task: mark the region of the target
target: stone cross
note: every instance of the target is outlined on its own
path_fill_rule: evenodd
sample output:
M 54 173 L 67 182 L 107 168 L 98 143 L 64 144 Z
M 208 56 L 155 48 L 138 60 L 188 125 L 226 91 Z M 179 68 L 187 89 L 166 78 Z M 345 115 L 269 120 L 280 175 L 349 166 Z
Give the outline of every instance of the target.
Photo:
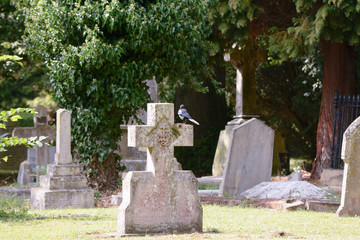
M 266 52 L 260 49 L 253 38 L 249 38 L 245 45 L 240 48 L 236 47 L 231 54 L 225 57 L 225 61 L 230 61 L 236 69 L 236 114 L 235 119 L 228 124 L 238 124 L 242 122 L 242 121 L 238 119 L 257 117 L 256 102 L 256 82 L 255 75 L 256 69 L 260 63 L 266 61 Z
M 120 234 L 143 233 L 174 232 L 202 231 L 202 211 L 201 206 L 198 200 L 197 189 L 197 180 L 191 171 L 184 171 L 174 170 L 174 146 L 193 146 L 193 126 L 185 124 L 174 124 L 174 108 L 173 104 L 167 103 L 148 103 L 147 120 L 147 125 L 134 125 L 128 127 L 128 145 L 134 147 L 147 147 L 147 171 L 129 172 L 123 182 L 123 201 L 119 208 L 118 223 L 118 231 Z
M 342 150 L 341 157 L 345 163 L 344 168 L 341 201 L 340 207 L 337 211 L 337 216 L 360 216 L 360 187 L 359 189 L 360 181 L 360 116 L 348 127 L 344 133 L 343 137 Z
M 41 136 L 45 136 L 49 137 L 42 141 L 44 143 L 42 147 L 35 146 L 36 156 L 36 166 L 47 166 L 50 162 L 49 152 L 49 148 L 46 144 L 50 142 L 48 141 L 54 140 L 54 136 L 55 130 L 48 125 L 47 108 L 40 105 L 35 108 L 36 113 L 37 111 L 37 116 L 34 116 L 34 127 L 21 127 L 13 129 L 13 135 L 22 138 L 37 137 Z M 40 174 L 39 172 L 36 174 Z

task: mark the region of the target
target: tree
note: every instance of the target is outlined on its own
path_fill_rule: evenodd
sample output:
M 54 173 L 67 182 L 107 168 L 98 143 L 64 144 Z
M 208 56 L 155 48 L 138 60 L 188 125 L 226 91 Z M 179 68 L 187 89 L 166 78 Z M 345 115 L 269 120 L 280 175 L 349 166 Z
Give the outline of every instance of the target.
M 207 9 L 206 1 L 193 0 L 129 1 L 108 0 L 100 1 L 48 0 L 22 0 L 20 5 L 26 13 L 26 41 L 33 55 L 37 55 L 44 61 L 49 71 L 49 78 L 54 91 L 54 98 L 60 106 L 72 111 L 72 138 L 76 156 L 81 159 L 86 166 L 98 166 L 106 162 L 113 168 L 119 160 L 114 153 L 120 134 L 120 124 L 126 124 L 131 116 L 135 116 L 138 108 L 145 108 L 149 98 L 144 80 L 155 76 L 159 82 L 166 78 L 173 86 L 190 85 L 196 88 L 201 88 L 201 82 L 195 79 L 206 72 L 206 61 L 210 44 L 204 40 L 209 33 L 206 17 Z M 117 161 L 108 161 L 115 158 Z
M 316 179 L 319 178 L 323 168 L 329 165 L 331 139 L 333 134 L 332 127 L 334 118 L 333 101 L 334 94 L 336 90 L 341 94 L 354 94 L 356 87 L 356 56 L 354 48 L 360 44 L 360 2 L 355 0 L 343 1 L 338 0 L 318 1 L 303 1 L 295 0 L 297 12 L 301 15 L 297 18 L 295 27 L 289 29 L 289 33 L 298 38 L 303 42 L 306 47 L 311 48 L 320 43 L 323 56 L 323 69 L 322 96 L 319 120 L 317 130 L 317 150 L 312 172 L 312 177 Z
M 360 2 L 353 0 L 346 1 L 338 0 L 310 0 L 278 1 L 217 1 L 218 16 L 226 16 L 219 26 L 230 46 L 235 42 L 243 42 L 248 38 L 263 36 L 268 39 L 268 49 L 272 56 L 277 56 L 283 59 L 318 54 L 319 45 L 323 56 L 323 69 L 322 96 L 319 120 L 317 130 L 317 148 L 312 174 L 312 178 L 319 178 L 323 167 L 328 166 L 332 130 L 333 114 L 332 103 L 335 90 L 337 90 L 342 94 L 354 94 L 356 83 L 356 72 L 354 47 L 359 45 L 360 35 L 359 27 L 360 11 Z
M 26 101 L 35 98 L 41 90 L 46 87 L 43 80 L 44 75 L 42 65 L 30 60 L 26 53 L 24 43 L 21 39 L 24 29 L 24 18 L 20 12 L 15 8 L 15 0 L 4 0 L 0 2 L 0 10 L 1 14 L 0 19 L 0 53 L 1 57 L 0 66 L 0 109 L 8 109 L 12 107 L 27 106 Z M 21 62 L 13 60 L 21 60 Z

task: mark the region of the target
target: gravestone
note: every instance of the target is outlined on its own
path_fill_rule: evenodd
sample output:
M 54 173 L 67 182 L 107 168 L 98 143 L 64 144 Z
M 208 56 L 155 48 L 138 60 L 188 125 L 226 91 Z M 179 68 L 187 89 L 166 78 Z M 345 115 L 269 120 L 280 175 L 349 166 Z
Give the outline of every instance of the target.
M 40 166 L 46 167 L 50 163 L 49 148 L 48 143 L 52 140 L 54 140 L 54 136 L 55 130 L 48 125 L 48 109 L 41 105 L 36 107 L 35 111 L 38 113 L 34 117 L 34 127 L 22 127 L 14 128 L 12 135 L 22 138 L 46 136 L 47 138 L 43 140 L 44 146 L 40 147 L 36 145 L 35 147 L 36 159 L 35 172 L 30 174 L 35 174 L 38 176 L 44 174 L 36 169 L 36 166 L 42 167 Z M 20 176 L 21 179 L 25 179 L 29 177 L 26 176 Z
M 193 146 L 193 126 L 185 124 L 174 124 L 174 105 L 169 103 L 148 103 L 147 125 L 133 126 L 128 127 L 128 140 L 129 146 L 147 147 L 147 171 L 128 172 L 123 182 L 123 200 L 119 208 L 118 217 L 118 234 L 130 234 L 163 233 L 183 233 L 193 231 L 202 231 L 202 209 L 198 198 L 197 187 L 197 181 L 194 175 L 191 171 L 186 171 L 174 170 L 174 146 Z
M 244 48 L 238 49 L 232 54 L 225 56 L 225 61 L 231 61 L 236 69 L 236 115 L 232 121 L 228 122 L 224 130 L 220 134 L 215 154 L 212 169 L 213 176 L 224 178 L 220 185 L 220 194 L 236 197 L 242 192 L 264 181 L 270 181 L 272 168 L 274 139 L 274 130 L 267 126 L 261 121 L 256 118 L 256 94 L 254 82 L 256 66 L 263 60 L 263 52 L 252 51 L 256 48 L 251 47 L 254 42 L 248 42 L 249 45 Z
M 85 176 L 81 175 L 79 165 L 73 164 L 72 162 L 71 147 L 71 115 L 69 111 L 64 109 L 60 109 L 57 111 L 56 136 L 56 150 L 54 164 L 47 165 L 47 174 L 40 176 L 40 187 L 31 189 L 31 209 L 38 209 L 61 208 L 71 207 L 74 208 L 88 208 L 94 206 L 94 195 L 93 191 L 87 187 L 87 181 Z
M 353 122 L 349 126 L 344 133 L 343 138 L 341 157 L 345 163 L 344 168 L 343 181 L 342 188 L 341 203 L 339 208 L 336 212 L 338 216 L 360 216 L 360 190 L 359 186 L 360 182 L 360 117 Z
M 144 171 L 146 168 L 146 150 L 142 151 L 136 147 L 129 147 L 127 139 L 128 139 L 128 130 L 127 125 L 121 125 L 121 129 L 122 133 L 121 135 L 121 139 L 118 143 L 120 150 L 120 154 L 122 158 L 120 165 L 125 167 L 124 172 L 133 171 Z M 158 98 L 158 86 L 154 77 L 152 80 L 144 80 L 149 88 L 148 92 L 152 101 L 157 104 Z M 147 115 L 145 109 L 140 109 L 137 116 L 144 124 L 147 124 Z M 128 124 L 128 125 L 135 124 L 134 119 L 131 119 Z
M 224 167 L 223 180 L 220 186 L 220 193 L 225 196 L 228 195 L 237 197 L 246 190 L 262 182 L 270 181 L 271 177 L 272 165 L 274 130 L 267 126 L 261 121 L 255 118 L 253 118 L 233 128 L 228 152 L 226 158 L 226 163 Z

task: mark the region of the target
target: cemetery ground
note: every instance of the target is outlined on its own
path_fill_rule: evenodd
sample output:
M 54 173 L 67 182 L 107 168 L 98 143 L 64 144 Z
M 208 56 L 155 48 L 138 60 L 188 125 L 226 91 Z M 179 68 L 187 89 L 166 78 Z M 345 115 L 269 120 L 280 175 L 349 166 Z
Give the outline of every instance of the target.
M 322 213 L 302 210 L 292 211 L 284 211 L 261 208 L 256 203 L 246 200 L 236 206 L 228 206 L 203 204 L 203 233 L 193 233 L 178 235 L 147 235 L 146 239 L 272 239 L 359 239 L 360 229 L 356 226 L 360 225 L 360 218 L 354 217 L 338 218 L 335 213 Z M 99 207 L 87 209 L 38 210 L 27 210 L 22 201 L 16 202 L 11 198 L 6 199 L 13 207 L 18 204 L 19 208 L 13 213 L 11 218 L 4 218 L 0 210 L 0 239 L 109 239 L 116 238 L 117 218 L 118 207 Z M 98 193 L 94 195 L 97 196 L 97 206 L 108 206 L 108 193 Z M 121 238 L 122 239 L 144 239 L 144 236 Z
M 202 205 L 203 209 L 203 233 L 193 233 L 177 235 L 147 235 L 146 239 L 262 239 L 359 239 L 360 235 L 360 218 L 356 217 L 349 217 L 341 218 L 337 217 L 335 213 L 323 213 L 299 210 L 297 211 L 283 211 L 252 207 L 242 205 L 238 206 Z M 117 238 L 115 234 L 117 225 L 117 207 L 110 207 L 106 208 L 101 207 L 89 209 L 73 209 L 28 211 L 26 216 L 5 220 L 0 220 L 0 239 L 97 239 L 108 239 Z M 146 236 L 133 236 L 120 238 L 123 239 L 145 239 Z

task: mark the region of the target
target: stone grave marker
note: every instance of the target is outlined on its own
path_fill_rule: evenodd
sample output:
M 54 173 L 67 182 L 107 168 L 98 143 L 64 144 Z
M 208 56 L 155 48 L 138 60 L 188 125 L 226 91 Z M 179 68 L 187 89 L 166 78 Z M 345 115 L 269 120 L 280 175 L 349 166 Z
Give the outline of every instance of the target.
M 343 138 L 341 157 L 345 163 L 344 168 L 343 180 L 342 189 L 341 202 L 340 206 L 336 212 L 338 216 L 360 216 L 360 190 L 359 186 L 360 182 L 360 117 L 353 122 L 349 126 L 344 133 Z
M 273 130 L 261 121 L 255 118 L 253 118 L 237 126 L 233 130 L 233 135 L 230 143 L 223 175 L 223 180 L 220 186 L 220 193 L 225 196 L 228 195 L 238 197 L 241 193 L 254 186 L 262 182 L 271 181 L 272 162 L 273 150 L 274 130 Z
M 92 190 L 87 187 L 87 181 L 85 176 L 81 175 L 79 165 L 73 164 L 72 162 L 71 147 L 71 115 L 69 111 L 64 109 L 57 110 L 56 149 L 54 164 L 47 165 L 47 174 L 40 176 L 40 187 L 31 189 L 31 209 L 38 209 L 61 208 L 71 207 L 74 208 L 88 208 L 94 206 L 94 194 Z
M 36 107 L 35 111 L 38 112 L 38 116 L 34 116 L 34 127 L 22 127 L 14 128 L 12 135 L 23 138 L 46 136 L 49 137 L 43 140 L 43 147 L 35 146 L 36 159 L 35 172 L 30 174 L 36 173 L 37 176 L 44 174 L 36 170 L 36 166 L 42 166 L 46 167 L 50 163 L 49 148 L 47 144 L 52 140 L 54 140 L 54 136 L 55 130 L 48 125 L 48 109 L 41 105 Z M 18 176 L 22 179 L 27 179 L 27 176 Z M 25 173 L 27 172 L 22 172 Z
M 202 231 L 202 209 L 198 198 L 197 187 L 197 181 L 194 175 L 191 171 L 186 171 L 174 170 L 174 146 L 193 146 L 193 126 L 185 124 L 174 124 L 174 105 L 169 103 L 149 103 L 147 106 L 147 125 L 134 125 L 128 127 L 128 140 L 129 146 L 147 147 L 147 171 L 128 172 L 123 182 L 123 200 L 119 208 L 118 217 L 118 233 L 122 235 L 127 234 L 168 233 L 183 233 L 193 231 Z

